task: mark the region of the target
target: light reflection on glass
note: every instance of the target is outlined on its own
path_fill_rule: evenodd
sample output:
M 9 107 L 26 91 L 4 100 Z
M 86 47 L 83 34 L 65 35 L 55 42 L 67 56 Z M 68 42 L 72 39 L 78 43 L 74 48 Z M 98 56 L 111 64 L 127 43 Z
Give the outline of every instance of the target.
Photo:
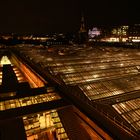
M 62 124 L 58 114 L 56 110 L 53 110 L 49 111 L 36 114 L 34 114 L 26 116 L 23 117 L 24 127 L 26 132 L 27 140 L 35 140 L 33 139 L 40 140 L 48 139 L 52 140 L 56 138 L 61 140 L 62 139 L 69 140 L 69 139 Z

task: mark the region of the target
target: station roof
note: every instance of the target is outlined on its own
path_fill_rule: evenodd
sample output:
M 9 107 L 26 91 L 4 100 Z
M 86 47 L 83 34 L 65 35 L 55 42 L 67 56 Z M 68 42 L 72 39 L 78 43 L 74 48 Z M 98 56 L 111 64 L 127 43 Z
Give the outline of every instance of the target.
M 59 55 L 59 49 L 55 50 L 55 54 L 44 50 L 38 49 L 34 49 L 35 47 L 31 49 L 25 46 L 24 48 L 20 48 L 18 51 L 20 55 L 24 55 L 24 59 L 30 59 L 35 65 L 40 63 L 39 67 L 44 71 L 48 70 L 52 76 L 59 78 L 64 81 L 64 85 L 69 85 L 73 86 L 77 85 L 83 93 L 92 103 L 99 102 L 104 104 L 108 104 L 111 108 L 116 110 L 119 115 L 119 109 L 121 110 L 117 104 L 128 102 L 134 100 L 131 105 L 132 107 L 139 97 L 140 85 L 139 87 L 140 71 L 140 54 L 138 49 L 109 47 L 96 47 L 88 46 L 84 47 L 76 46 L 64 47 L 60 49 L 65 51 L 64 55 Z M 139 132 L 140 126 L 137 125 L 136 131 Z M 121 115 L 127 122 L 131 125 L 131 123 Z M 140 118 L 138 117 L 138 123 Z M 132 110 L 134 109 L 129 109 Z M 134 129 L 133 125 L 132 126 Z

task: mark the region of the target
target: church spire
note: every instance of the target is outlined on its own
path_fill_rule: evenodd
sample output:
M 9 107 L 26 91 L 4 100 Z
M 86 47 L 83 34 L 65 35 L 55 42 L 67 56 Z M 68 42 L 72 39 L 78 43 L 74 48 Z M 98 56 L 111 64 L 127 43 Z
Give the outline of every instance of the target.
M 84 15 L 82 13 L 81 22 L 80 31 L 78 32 L 86 32 L 85 23 Z
M 85 25 L 85 21 L 84 16 L 82 13 L 81 22 L 79 33 L 79 43 L 82 44 L 86 43 L 88 38 L 86 29 Z

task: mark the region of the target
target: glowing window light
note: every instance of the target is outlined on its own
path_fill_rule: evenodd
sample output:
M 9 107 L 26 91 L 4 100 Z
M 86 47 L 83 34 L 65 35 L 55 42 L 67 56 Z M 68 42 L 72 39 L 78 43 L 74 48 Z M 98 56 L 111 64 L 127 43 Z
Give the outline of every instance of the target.
M 43 94 L 43 96 L 41 95 L 26 97 L 18 99 L 3 101 L 0 102 L 0 111 L 6 110 L 8 109 L 12 109 L 20 107 L 27 106 L 35 104 L 43 103 L 44 102 L 48 102 L 61 99 L 61 97 L 56 93 L 46 93 L 48 94 Z M 16 95 L 16 92 L 8 92 L 7 94 L 3 93 L 5 94 L 1 94 L 1 97 L 14 96 Z M 11 107 L 11 104 L 15 104 L 13 105 Z M 55 98 L 52 98 L 53 97 Z M 1 107 L 2 106 L 4 107 Z
M 138 39 L 132 39 L 132 42 L 140 42 L 140 40 Z
M 7 64 L 11 64 L 11 63 L 7 56 L 4 56 L 2 57 L 0 62 L 2 66 Z
M 128 39 L 129 38 L 122 38 L 122 42 L 126 42 Z
M 32 140 L 37 139 L 42 135 L 47 135 L 51 136 L 51 139 L 55 139 L 53 137 L 53 133 L 51 132 L 56 132 L 56 136 L 58 140 L 62 139 L 69 140 L 69 139 L 61 122 L 61 119 L 60 119 L 58 114 L 56 110 L 52 110 L 50 111 L 45 112 L 41 112 L 38 114 L 34 114 L 26 116 L 23 117 L 24 128 L 25 128 L 27 140 Z

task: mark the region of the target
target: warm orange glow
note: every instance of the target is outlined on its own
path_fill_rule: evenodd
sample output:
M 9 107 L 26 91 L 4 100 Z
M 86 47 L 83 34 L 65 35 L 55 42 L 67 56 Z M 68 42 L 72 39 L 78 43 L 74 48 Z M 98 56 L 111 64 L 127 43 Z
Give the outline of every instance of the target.
M 31 85 L 31 87 L 32 87 L 36 88 L 45 86 L 41 79 L 38 77 L 29 69 L 23 64 L 21 64 L 20 67 L 22 72 L 23 72 L 25 76 L 28 80 Z
M 45 83 L 47 83 L 45 80 L 43 81 L 40 76 L 36 74 L 31 70 L 24 64 L 20 61 L 14 56 L 13 55 L 13 60 L 16 65 L 24 75 L 32 88 L 44 87 L 45 85 Z M 17 71 L 16 67 L 14 70 Z

